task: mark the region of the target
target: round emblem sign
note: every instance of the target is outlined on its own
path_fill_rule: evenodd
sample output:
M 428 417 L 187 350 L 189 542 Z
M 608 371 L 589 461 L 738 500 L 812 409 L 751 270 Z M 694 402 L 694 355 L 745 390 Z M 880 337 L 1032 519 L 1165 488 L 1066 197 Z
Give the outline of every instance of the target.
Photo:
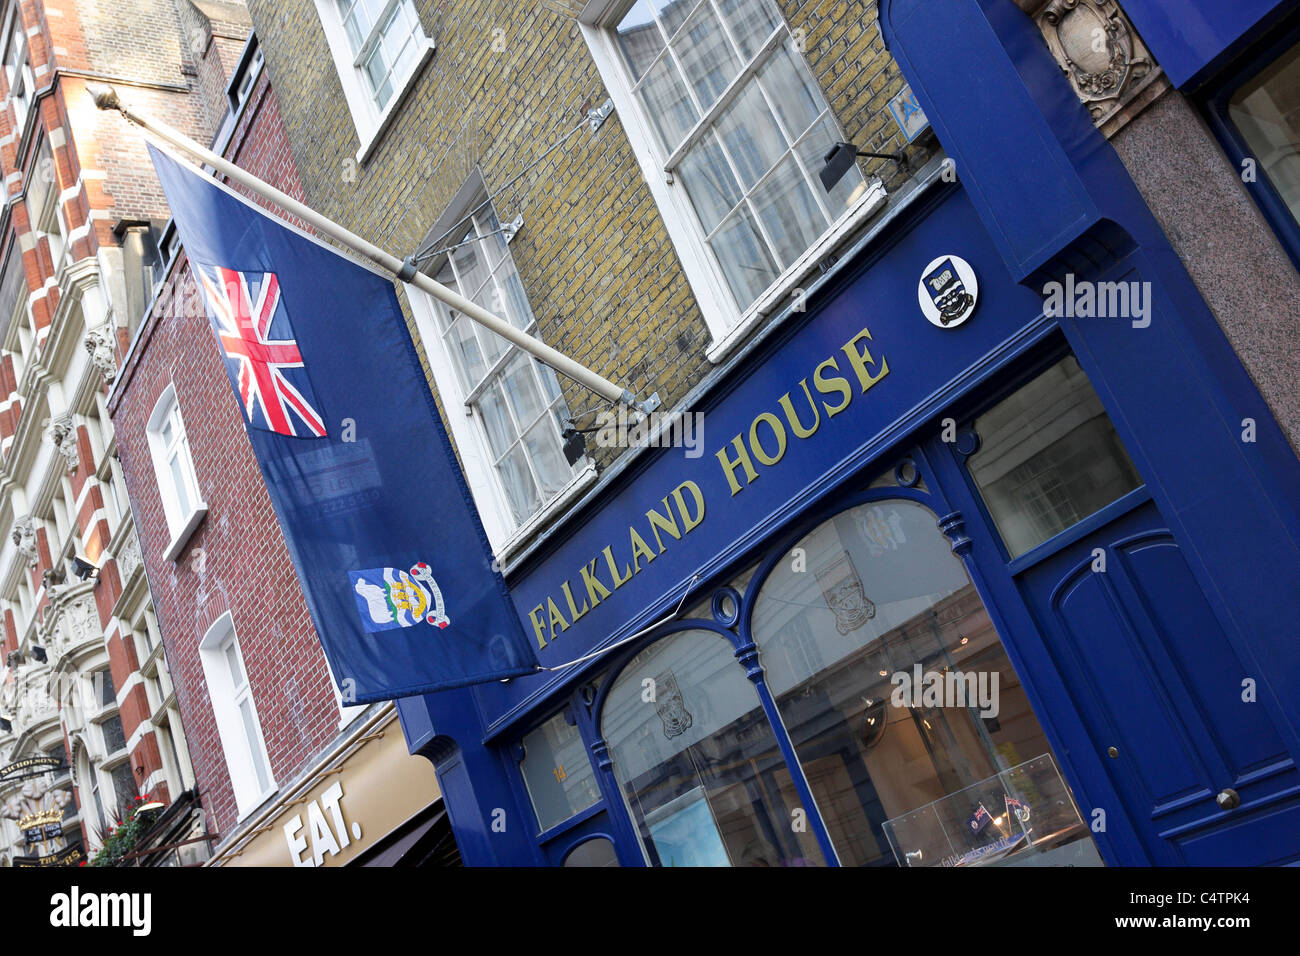
M 921 309 L 929 322 L 939 328 L 950 329 L 962 324 L 969 318 L 975 309 L 978 299 L 978 283 L 973 269 L 966 261 L 956 256 L 944 255 L 933 260 L 923 271 L 918 287 L 918 297 Z

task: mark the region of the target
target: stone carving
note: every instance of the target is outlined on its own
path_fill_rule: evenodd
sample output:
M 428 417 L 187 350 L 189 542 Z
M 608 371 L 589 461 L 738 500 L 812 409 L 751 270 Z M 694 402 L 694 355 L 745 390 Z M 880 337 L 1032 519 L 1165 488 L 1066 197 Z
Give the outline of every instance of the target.
M 77 429 L 71 415 L 65 415 L 55 418 L 47 419 L 44 423 L 48 430 L 48 437 L 56 449 L 64 457 L 67 471 L 74 472 L 79 466 L 79 450 L 77 446 Z
M 1114 0 L 1016 0 L 1034 18 L 1052 53 L 1097 124 L 1101 125 L 1137 95 L 1155 76 L 1156 69 L 1149 53 Z
M 14 521 L 11 531 L 11 537 L 20 553 L 25 559 L 28 567 L 35 567 L 38 559 L 35 527 L 29 515 Z
M 117 375 L 116 348 L 116 337 L 114 329 L 110 323 L 87 332 L 83 345 L 90 354 L 92 363 L 100 372 L 106 383 L 111 384 Z
M 93 638 L 100 638 L 102 634 L 97 608 L 92 598 L 86 597 L 67 606 L 63 614 L 64 633 L 67 638 L 69 647 L 75 647 Z
M 116 556 L 120 579 L 123 585 L 131 580 L 136 570 L 142 564 L 142 557 L 139 542 L 135 534 L 131 533 L 119 547 L 119 552 Z

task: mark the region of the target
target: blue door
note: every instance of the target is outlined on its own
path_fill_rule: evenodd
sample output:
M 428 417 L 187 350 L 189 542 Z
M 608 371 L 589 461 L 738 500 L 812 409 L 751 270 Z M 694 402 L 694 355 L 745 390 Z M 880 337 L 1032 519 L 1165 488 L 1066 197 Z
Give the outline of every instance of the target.
M 1029 679 L 1064 691 L 1042 695 L 1042 704 L 1057 727 L 1068 728 L 1075 747 L 1092 751 L 1072 763 L 1108 778 L 1105 786 L 1080 782 L 1103 811 L 1124 814 L 1137 840 L 1116 862 L 1179 865 L 1263 865 L 1300 861 L 1300 774 L 1259 697 L 1265 684 L 1243 664 L 1078 364 L 1068 356 L 974 419 L 954 446 L 975 499 L 967 528 L 986 573 L 1019 596 L 1025 608 L 1009 616 L 1037 632 L 1010 636 L 1027 650 Z

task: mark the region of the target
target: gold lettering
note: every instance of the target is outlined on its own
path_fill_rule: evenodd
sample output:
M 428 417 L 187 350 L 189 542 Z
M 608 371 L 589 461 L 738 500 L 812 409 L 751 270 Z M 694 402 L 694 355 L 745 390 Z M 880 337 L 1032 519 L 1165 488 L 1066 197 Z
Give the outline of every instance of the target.
M 539 650 L 544 649 L 547 643 L 543 635 L 544 626 L 538 615 L 543 609 L 543 605 L 539 605 L 528 613 L 539 645 Z
M 630 538 L 632 545 L 633 565 L 634 573 L 641 571 L 640 558 L 644 556 L 647 564 L 654 560 L 656 555 L 639 534 L 635 528 L 629 528 Z
M 586 601 L 580 611 L 577 607 L 571 591 L 570 582 L 566 579 L 562 585 L 562 591 L 565 595 L 570 613 L 571 620 L 575 623 L 588 612 L 589 607 Z
M 680 540 L 681 536 L 675 516 L 669 503 L 668 496 L 664 496 L 663 503 L 667 516 L 662 515 L 653 509 L 647 511 L 646 516 L 650 524 L 661 555 L 665 549 L 660 536 L 660 530 L 667 532 L 676 540 Z
M 738 456 L 735 461 L 730 460 L 727 456 L 725 447 L 716 452 L 716 456 L 720 462 L 726 475 L 733 496 L 742 490 L 741 486 L 734 475 L 737 467 L 743 466 L 746 474 L 746 483 L 750 483 L 758 477 L 744 443 L 743 436 L 738 435 L 731 440 Z
M 810 407 L 814 414 L 814 420 L 811 426 L 807 427 L 803 426 L 793 407 L 789 391 L 778 402 L 784 411 L 792 432 L 801 440 L 810 437 L 818 430 L 820 423 L 820 414 L 810 393 L 807 378 L 801 380 L 800 384 Z
M 555 626 L 558 621 L 561 632 L 567 630 L 569 625 L 565 620 L 553 599 L 548 596 L 547 600 L 549 617 L 550 637 L 552 641 L 555 639 Z
M 612 594 L 595 575 L 595 566 L 597 558 L 593 560 L 579 570 L 586 588 L 590 606 L 593 610 L 603 598 L 607 598 Z M 596 590 L 602 593 L 597 597 Z
M 683 533 L 688 533 L 696 527 L 703 521 L 705 513 L 705 501 L 701 490 L 695 482 L 688 480 L 679 485 L 672 493 L 676 501 L 682 520 Z M 686 507 L 682 494 L 682 489 L 689 489 L 695 502 L 697 514 L 693 519 Z
M 621 578 L 612 553 L 612 546 L 607 546 L 603 549 L 603 553 L 610 568 L 615 590 L 631 579 L 632 573 L 628 564 L 624 565 L 623 572 Z
M 829 418 L 833 417 L 849 406 L 852 396 L 851 387 L 847 379 L 840 376 L 823 377 L 822 370 L 828 367 L 839 371 L 836 358 L 832 357 L 819 364 L 814 371 L 814 383 L 818 392 L 824 395 L 839 392 L 843 397 L 843 402 L 833 407 L 829 403 L 822 402 Z
M 787 439 L 784 427 L 776 416 L 767 412 L 758 415 L 752 423 L 750 431 L 750 444 L 753 449 L 755 457 L 766 466 L 776 465 L 784 455 L 787 445 Z M 778 444 L 777 453 L 773 456 L 768 454 L 758 439 L 758 425 L 765 422 L 772 428 Z
M 868 371 L 867 366 L 876 364 L 869 351 L 864 348 L 859 355 L 856 346 L 862 339 L 871 340 L 870 332 L 864 328 L 861 332 L 847 343 L 842 349 L 856 373 L 864 393 L 889 372 L 887 362 L 882 355 L 879 373 L 873 377 Z

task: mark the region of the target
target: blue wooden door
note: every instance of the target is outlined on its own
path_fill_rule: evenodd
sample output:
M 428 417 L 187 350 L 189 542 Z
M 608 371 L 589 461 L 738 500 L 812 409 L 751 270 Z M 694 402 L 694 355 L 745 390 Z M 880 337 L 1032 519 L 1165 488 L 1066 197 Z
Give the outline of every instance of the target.
M 1176 542 L 1150 497 L 1139 491 L 1132 507 L 1096 530 L 1014 575 L 1076 711 L 1153 863 L 1197 865 L 1256 865 L 1300 861 L 1300 776 L 1268 714 L 1253 696 L 1264 692 L 1257 674 L 1251 674 L 1230 644 Z

